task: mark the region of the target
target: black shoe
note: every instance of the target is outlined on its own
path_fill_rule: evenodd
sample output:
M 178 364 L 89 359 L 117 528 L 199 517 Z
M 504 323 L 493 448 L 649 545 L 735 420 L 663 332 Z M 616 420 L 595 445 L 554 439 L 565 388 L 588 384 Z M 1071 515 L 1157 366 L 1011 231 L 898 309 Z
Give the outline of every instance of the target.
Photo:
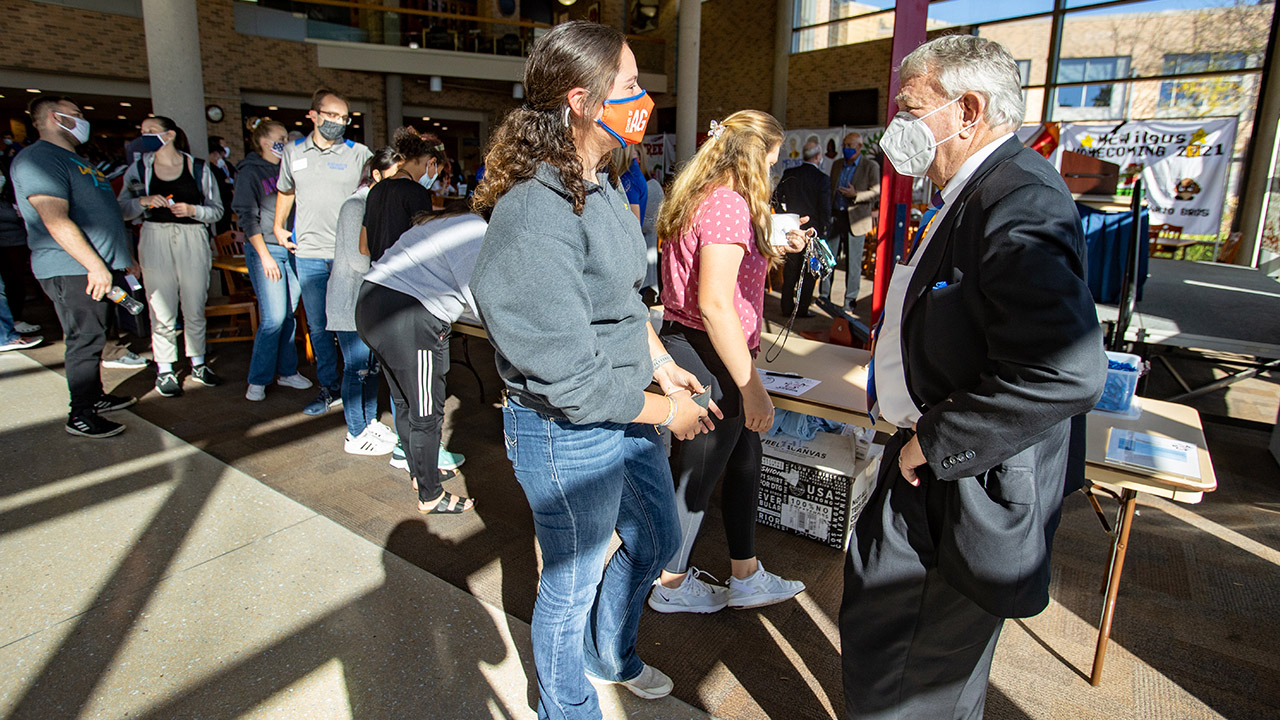
M 801 319 L 814 317 L 814 313 L 807 310 L 803 310 L 796 313 L 796 318 Z
M 156 384 L 156 389 L 159 394 L 165 397 L 177 397 L 183 395 L 183 390 L 181 382 L 174 371 L 168 372 L 160 372 L 157 377 Z
M 71 435 L 90 438 L 108 438 L 122 433 L 125 429 L 125 425 L 108 420 L 103 418 L 91 410 L 87 410 L 70 416 L 65 426 L 66 432 Z
M 137 402 L 137 398 L 130 396 L 118 396 L 104 393 L 98 401 L 94 404 L 93 409 L 98 414 L 115 411 L 127 408 L 133 405 Z
M 222 381 L 206 363 L 201 365 L 193 366 L 191 375 L 193 379 L 208 387 L 215 387 L 220 385 Z

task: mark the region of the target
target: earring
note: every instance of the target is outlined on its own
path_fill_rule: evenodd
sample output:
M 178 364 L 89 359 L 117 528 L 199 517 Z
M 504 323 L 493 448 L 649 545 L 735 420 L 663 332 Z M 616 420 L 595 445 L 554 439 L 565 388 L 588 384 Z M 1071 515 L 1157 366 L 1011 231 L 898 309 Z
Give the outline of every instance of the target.
M 567 104 L 564 109 L 563 123 L 566 128 L 570 127 L 570 108 Z

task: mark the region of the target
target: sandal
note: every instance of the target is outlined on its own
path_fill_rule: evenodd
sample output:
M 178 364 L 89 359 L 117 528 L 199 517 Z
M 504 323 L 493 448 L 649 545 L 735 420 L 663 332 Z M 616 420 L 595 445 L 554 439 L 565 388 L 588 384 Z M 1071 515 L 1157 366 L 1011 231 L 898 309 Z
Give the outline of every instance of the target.
M 422 514 L 461 514 L 474 508 L 474 499 L 455 495 L 446 491 L 431 509 L 423 510 L 423 503 L 419 500 L 418 512 Z

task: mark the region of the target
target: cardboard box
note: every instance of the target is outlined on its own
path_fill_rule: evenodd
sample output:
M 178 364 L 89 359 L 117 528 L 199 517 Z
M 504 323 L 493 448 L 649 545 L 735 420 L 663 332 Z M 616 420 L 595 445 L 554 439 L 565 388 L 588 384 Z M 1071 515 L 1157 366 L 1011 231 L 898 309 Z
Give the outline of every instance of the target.
M 820 432 L 812 441 L 802 441 L 786 436 L 762 437 L 764 454 L 757 521 L 761 524 L 811 538 L 834 548 L 845 549 L 855 522 L 874 489 L 883 445 L 872 445 L 864 459 L 857 459 L 854 436 Z

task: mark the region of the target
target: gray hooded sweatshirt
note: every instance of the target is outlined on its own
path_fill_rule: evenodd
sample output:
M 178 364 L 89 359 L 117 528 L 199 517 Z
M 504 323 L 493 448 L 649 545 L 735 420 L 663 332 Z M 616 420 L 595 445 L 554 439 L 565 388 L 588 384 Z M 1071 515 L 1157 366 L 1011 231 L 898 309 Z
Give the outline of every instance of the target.
M 511 188 L 494 207 L 470 284 L 480 317 L 496 350 L 497 368 L 509 391 L 524 407 L 577 424 L 630 422 L 643 410 L 643 392 L 653 379 L 647 338 L 649 313 L 638 294 L 646 271 L 645 245 L 641 229 L 623 191 L 609 184 L 607 174 L 598 175 L 599 185 L 588 184 L 583 215 L 574 215 L 572 202 L 555 168 L 542 162 L 534 177 Z

